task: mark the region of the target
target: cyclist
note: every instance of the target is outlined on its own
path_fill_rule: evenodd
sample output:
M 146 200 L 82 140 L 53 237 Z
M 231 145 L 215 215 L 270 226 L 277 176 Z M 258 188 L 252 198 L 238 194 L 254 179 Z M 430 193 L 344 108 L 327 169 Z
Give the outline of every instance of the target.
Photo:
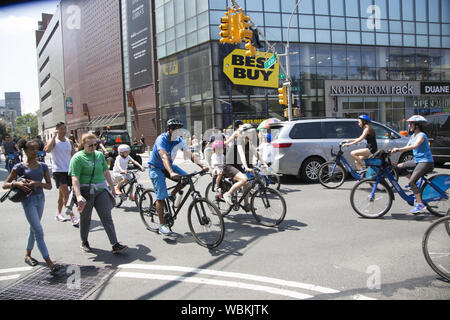
M 423 176 L 434 169 L 434 160 L 430 148 L 427 136 L 424 132 L 424 125 L 427 121 L 425 118 L 419 115 L 414 115 L 407 120 L 406 120 L 409 124 L 410 139 L 406 146 L 401 148 L 393 148 L 391 152 L 393 153 L 398 152 L 403 152 L 412 150 L 414 158 L 414 160 L 404 162 L 397 165 L 398 169 L 405 172 L 405 169 L 414 169 L 413 173 L 409 176 L 409 180 L 408 184 L 415 196 L 416 200 L 415 206 L 410 212 L 414 214 L 420 213 L 426 209 L 426 207 L 423 203 L 416 182 Z
M 5 157 L 5 168 L 7 169 L 8 167 L 9 159 L 8 155 L 17 152 L 19 153 L 20 151 L 17 145 L 13 140 L 12 142 L 9 134 L 7 134 L 5 135 L 5 139 L 2 143 L 2 151 Z
M 156 210 L 160 221 L 159 232 L 165 235 L 168 235 L 172 233 L 168 226 L 164 224 L 164 200 L 168 198 L 174 201 L 175 196 L 185 185 L 183 184 L 173 189 L 170 196 L 168 195 L 166 183 L 166 178 L 170 178 L 172 180 L 178 180 L 181 175 L 186 175 L 186 172 L 177 166 L 173 164 L 172 151 L 177 144 L 181 144 L 181 149 L 189 155 L 192 162 L 193 162 L 200 166 L 204 171 L 208 171 L 209 168 L 200 163 L 188 149 L 187 143 L 177 134 L 176 130 L 182 128 L 183 124 L 179 120 L 173 119 L 169 119 L 166 124 L 166 132 L 161 134 L 155 141 L 153 149 L 148 163 L 149 169 L 149 176 L 153 184 L 156 196 Z
M 126 182 L 132 179 L 131 175 L 127 174 L 128 163 L 131 162 L 142 171 L 146 170 L 136 161 L 129 156 L 131 149 L 129 145 L 123 144 L 118 147 L 119 156 L 116 157 L 115 163 L 113 169 L 113 176 L 116 183 L 118 183 L 115 188 L 116 194 L 121 195 L 122 193 L 120 189 Z M 131 186 L 129 194 L 130 194 L 130 199 L 134 202 L 133 186 Z
M 351 155 L 355 161 L 357 171 L 362 171 L 364 167 L 363 160 L 364 159 L 368 158 L 377 151 L 377 147 L 376 134 L 374 130 L 370 125 L 371 121 L 370 117 L 364 114 L 358 117 L 358 123 L 359 127 L 363 128 L 363 132 L 361 136 L 355 139 L 344 140 L 343 146 L 348 146 L 356 144 L 360 142 L 365 139 L 367 143 L 365 148 L 358 149 L 351 152 Z

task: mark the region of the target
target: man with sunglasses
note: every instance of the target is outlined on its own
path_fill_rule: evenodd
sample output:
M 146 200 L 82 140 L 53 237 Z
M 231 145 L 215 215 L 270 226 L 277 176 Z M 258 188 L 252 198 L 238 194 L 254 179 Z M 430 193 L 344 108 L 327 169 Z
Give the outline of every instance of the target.
M 52 159 L 52 168 L 53 178 L 59 191 L 57 212 L 55 219 L 62 222 L 69 220 L 61 214 L 64 206 L 68 201 L 69 195 L 69 187 L 72 187 L 71 179 L 68 175 L 69 167 L 71 158 L 75 153 L 75 149 L 72 141 L 66 138 L 67 128 L 64 122 L 58 122 L 52 138 L 51 138 L 43 150 L 47 153 L 51 153 Z M 79 219 L 74 215 L 72 211 L 68 212 L 73 226 L 77 227 L 79 223 Z

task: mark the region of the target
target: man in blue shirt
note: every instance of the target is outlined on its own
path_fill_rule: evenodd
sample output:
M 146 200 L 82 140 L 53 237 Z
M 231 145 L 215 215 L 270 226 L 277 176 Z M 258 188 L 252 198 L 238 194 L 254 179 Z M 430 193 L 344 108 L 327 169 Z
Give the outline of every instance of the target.
M 173 189 L 170 196 L 168 195 L 166 183 L 166 178 L 170 178 L 172 180 L 178 180 L 183 175 L 187 174 L 184 170 L 173 164 L 172 152 L 177 145 L 180 145 L 182 150 L 190 155 L 191 161 L 200 166 L 204 171 L 208 171 L 208 167 L 205 166 L 197 161 L 192 153 L 188 150 L 186 142 L 181 137 L 177 137 L 176 130 L 183 127 L 183 123 L 175 119 L 169 119 L 166 124 L 166 132 L 161 134 L 155 141 L 150 158 L 148 163 L 150 180 L 152 181 L 156 196 L 156 211 L 160 221 L 159 232 L 162 234 L 167 235 L 172 233 L 169 227 L 164 224 L 164 202 L 167 197 L 174 201 L 175 195 L 186 185 L 181 185 Z

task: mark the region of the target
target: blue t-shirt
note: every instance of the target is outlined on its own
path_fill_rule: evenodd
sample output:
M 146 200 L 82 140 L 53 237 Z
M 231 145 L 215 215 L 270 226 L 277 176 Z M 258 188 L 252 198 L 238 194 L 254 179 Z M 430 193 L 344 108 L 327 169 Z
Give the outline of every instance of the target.
M 181 144 L 183 151 L 186 145 L 185 141 L 179 136 L 175 141 L 171 141 L 168 136 L 167 132 L 160 135 L 155 141 L 150 158 L 148 164 L 153 166 L 153 167 L 161 169 L 165 169 L 160 155 L 158 151 L 161 150 L 165 150 L 168 155 L 171 166 L 173 162 L 172 156 L 172 152 L 177 145 Z
M 13 168 L 16 172 L 18 177 L 23 177 L 30 180 L 38 182 L 42 182 L 43 179 L 45 175 L 45 172 L 49 170 L 47 164 L 43 163 L 44 162 L 39 162 L 39 166 L 38 168 L 33 170 L 26 166 L 24 162 L 23 162 L 16 164 Z M 31 194 L 31 195 L 35 195 L 43 193 L 43 188 L 41 187 L 36 187 Z
M 413 155 L 416 163 L 423 162 L 434 162 L 429 144 L 429 142 L 426 134 L 422 132 L 417 133 L 419 134 L 415 134 L 411 135 L 409 142 L 409 145 L 414 145 L 417 138 L 421 136 L 423 136 L 424 140 L 418 147 L 412 150 L 413 151 Z

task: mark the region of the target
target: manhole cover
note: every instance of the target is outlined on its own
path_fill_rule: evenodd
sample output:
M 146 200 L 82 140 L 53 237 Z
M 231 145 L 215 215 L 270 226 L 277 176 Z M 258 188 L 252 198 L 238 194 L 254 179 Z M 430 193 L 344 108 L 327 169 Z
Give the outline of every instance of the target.
M 0 292 L 0 300 L 79 300 L 87 298 L 92 292 L 106 281 L 113 270 L 91 266 L 69 265 L 62 265 L 62 267 L 55 276 L 50 275 L 48 268 L 42 267 L 29 276 L 17 282 Z

